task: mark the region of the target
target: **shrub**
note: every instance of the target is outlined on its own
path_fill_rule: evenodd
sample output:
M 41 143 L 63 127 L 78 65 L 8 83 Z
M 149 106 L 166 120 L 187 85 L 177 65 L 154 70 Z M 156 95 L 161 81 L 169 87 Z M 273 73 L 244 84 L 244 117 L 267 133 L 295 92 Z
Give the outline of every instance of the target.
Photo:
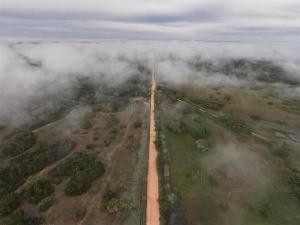
M 185 120 L 185 125 L 186 129 L 194 138 L 198 139 L 200 138 L 205 139 L 209 137 L 212 132 L 211 133 L 211 128 L 209 122 L 206 120 L 198 117 L 189 119 L 191 118 L 186 117 Z
M 114 214 L 112 213 L 117 213 L 121 208 L 121 203 L 119 194 L 116 190 L 112 190 L 110 189 L 106 191 L 103 196 L 103 200 L 105 208 L 109 213 Z
M 13 133 L 6 137 L 1 147 L 3 153 L 10 156 L 15 156 L 22 153 L 33 146 L 35 143 L 35 139 L 33 134 L 30 128 L 28 127 L 22 127 L 17 129 L 13 132 Z
M 176 118 L 167 120 L 167 126 L 168 130 L 169 130 L 174 133 L 180 134 L 185 132 L 186 130 L 185 124 L 183 122 L 181 118 L 179 119 L 174 119 Z
M 39 208 L 40 212 L 44 212 L 48 210 L 53 204 L 54 203 L 54 199 L 53 196 L 49 196 L 51 197 L 44 198 L 43 201 L 42 199 L 39 205 Z
M 4 216 L 8 215 L 18 207 L 20 203 L 20 199 L 18 194 L 14 193 L 9 193 L 0 200 L 0 216 Z
M 19 186 L 23 183 L 28 176 L 37 172 L 46 166 L 56 161 L 61 158 L 69 152 L 71 151 L 74 145 L 70 142 L 62 141 L 64 142 L 47 143 L 41 144 L 35 147 L 32 151 L 24 153 L 22 156 L 19 156 L 11 160 L 8 166 L 1 170 L 0 171 L 0 196 L 4 194 L 15 190 Z
M 250 133 L 250 131 L 249 129 L 244 122 L 232 117 L 228 115 L 224 115 L 226 116 L 221 117 L 220 121 L 225 127 L 233 131 L 233 132 L 240 133 Z
M 70 178 L 67 184 L 65 189 L 65 193 L 69 196 L 76 196 L 81 194 L 86 191 L 89 187 L 88 179 L 85 175 L 85 173 L 79 171 Z
M 120 209 L 121 208 L 120 199 L 118 198 L 113 198 L 109 200 L 106 205 L 106 209 L 109 213 L 114 214 L 112 213 L 117 213 Z
M 27 202 L 35 204 L 39 203 L 41 200 L 49 196 L 54 192 L 54 188 L 52 185 L 48 180 L 44 179 L 38 179 L 40 180 L 35 180 L 29 183 L 25 188 L 24 192 L 24 196 L 27 201 Z
M 101 162 L 97 162 L 95 161 L 85 169 L 81 171 L 77 171 L 69 180 L 67 184 L 65 189 L 65 193 L 70 196 L 76 196 L 81 194 L 87 191 L 90 187 L 93 181 L 104 173 L 104 168 L 102 163 Z
M 4 225 L 37 225 L 41 224 L 41 219 L 39 218 L 34 217 L 30 217 L 27 215 L 22 211 L 19 211 L 12 214 L 5 220 Z
M 96 155 L 90 152 L 76 152 L 57 166 L 48 173 L 49 178 L 54 182 L 58 180 L 59 178 L 64 177 L 71 177 L 68 182 L 65 189 L 65 193 L 70 196 L 74 196 L 79 195 L 83 193 L 89 189 L 93 181 L 98 177 L 102 176 L 105 172 L 104 165 L 100 162 L 96 161 Z
M 96 160 L 96 159 L 95 155 L 89 152 L 75 152 L 74 154 L 65 160 L 56 167 L 49 172 L 49 176 L 52 178 L 53 177 L 59 177 L 70 176 L 74 175 L 77 171 L 82 171 L 87 168 L 91 165 L 93 165 Z

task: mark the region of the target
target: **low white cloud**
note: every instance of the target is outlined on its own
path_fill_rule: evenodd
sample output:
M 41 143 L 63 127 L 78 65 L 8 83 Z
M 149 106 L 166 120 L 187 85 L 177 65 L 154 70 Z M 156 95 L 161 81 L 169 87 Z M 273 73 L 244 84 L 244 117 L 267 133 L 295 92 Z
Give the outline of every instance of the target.
M 232 60 L 269 61 L 279 66 L 285 70 L 283 79 L 300 81 L 300 58 L 299 54 L 300 46 L 293 44 L 261 44 L 239 43 L 215 43 L 168 41 L 118 41 L 114 42 L 109 41 L 105 42 L 91 42 L 87 43 L 73 42 L 12 43 L 8 42 L 0 44 L 0 117 L 7 115 L 16 114 L 16 118 L 23 119 L 28 117 L 23 111 L 30 100 L 50 95 L 54 95 L 60 91 L 66 90 L 76 83 L 77 78 L 90 78 L 95 84 L 126 85 L 127 80 L 132 76 L 137 74 L 136 63 L 138 62 L 149 68 L 154 54 L 156 75 L 157 80 L 174 84 L 180 84 L 186 82 L 194 82 L 203 86 L 217 86 L 232 85 L 239 86 L 256 84 L 260 71 L 252 71 L 248 66 L 242 67 L 235 73 L 225 73 L 222 68 L 226 62 L 230 64 Z M 280 94 L 291 97 L 299 97 L 299 85 L 290 86 L 287 82 L 278 80 L 272 87 Z M 212 65 L 212 69 L 197 68 L 197 63 L 207 63 Z M 239 76 L 239 72 L 245 73 L 245 76 Z M 261 81 L 266 85 L 272 85 L 265 81 Z

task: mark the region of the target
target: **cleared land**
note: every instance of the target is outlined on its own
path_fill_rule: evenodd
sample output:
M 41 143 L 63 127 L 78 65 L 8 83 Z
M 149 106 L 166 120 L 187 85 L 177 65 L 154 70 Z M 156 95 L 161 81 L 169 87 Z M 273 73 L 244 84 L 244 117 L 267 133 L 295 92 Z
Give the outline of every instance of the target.
M 148 151 L 149 99 L 150 73 L 144 68 L 138 75 L 129 80 L 126 86 L 117 86 L 111 87 L 95 83 L 87 79 L 78 81 L 66 96 L 59 92 L 55 95 L 27 107 L 32 118 L 28 123 L 19 127 L 15 127 L 8 125 L 0 128 L 1 140 L 0 199 L 0 224 L 9 225 L 42 224 L 90 225 L 113 224 L 145 224 L 146 212 L 146 182 Z

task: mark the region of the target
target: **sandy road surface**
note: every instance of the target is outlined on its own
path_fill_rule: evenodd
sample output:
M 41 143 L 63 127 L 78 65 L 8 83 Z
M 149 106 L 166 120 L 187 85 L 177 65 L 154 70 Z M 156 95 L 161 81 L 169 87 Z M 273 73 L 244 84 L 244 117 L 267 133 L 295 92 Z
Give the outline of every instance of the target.
M 159 204 L 158 200 L 159 196 L 158 182 L 157 163 L 157 151 L 155 143 L 156 139 L 155 118 L 154 112 L 155 102 L 155 97 L 156 85 L 154 77 L 154 66 L 153 64 L 152 81 L 151 93 L 150 106 L 150 127 L 149 150 L 148 168 L 147 187 L 147 197 L 146 220 L 146 225 L 159 225 Z

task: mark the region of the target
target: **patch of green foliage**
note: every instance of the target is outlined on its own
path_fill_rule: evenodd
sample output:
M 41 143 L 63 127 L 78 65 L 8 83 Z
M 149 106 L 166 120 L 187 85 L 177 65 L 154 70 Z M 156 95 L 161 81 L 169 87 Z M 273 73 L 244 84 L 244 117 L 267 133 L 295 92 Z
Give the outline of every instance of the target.
M 236 133 L 242 133 L 247 134 L 251 132 L 244 122 L 238 119 L 228 115 L 226 115 L 220 118 L 220 122 L 221 122 L 223 126 L 231 130 Z
M 15 158 L 10 161 L 8 166 L 1 170 L 0 171 L 0 196 L 6 193 L 13 191 L 22 184 L 23 184 L 27 177 L 39 171 L 46 166 L 60 159 L 70 152 L 74 146 L 73 143 L 66 141 L 59 142 L 49 143 L 44 143 L 34 147 L 32 150 L 25 153 Z
M 8 135 L 5 139 L 0 148 L 4 154 L 11 156 L 15 156 L 22 153 L 33 146 L 35 143 L 35 139 L 33 134 L 30 128 L 26 126 L 15 129 L 9 136 Z
M 44 212 L 48 210 L 54 203 L 54 197 L 52 196 L 48 197 L 47 197 L 40 201 L 39 206 L 39 208 L 40 212 Z
M 96 161 L 96 157 L 94 153 L 86 151 L 84 152 L 76 152 L 66 159 L 64 160 L 57 166 L 49 172 L 49 176 L 52 177 L 60 177 L 71 176 L 77 172 L 78 171 L 82 171 L 87 168 Z
M 104 166 L 100 161 L 96 161 L 96 155 L 90 152 L 75 152 L 72 156 L 65 160 L 56 167 L 49 172 L 49 177 L 54 183 L 58 177 L 58 179 L 64 177 L 71 177 L 68 182 L 65 189 L 65 193 L 70 196 L 74 196 L 79 195 L 83 193 L 89 189 L 93 181 L 97 178 L 103 175 L 105 171 Z
M 4 225 L 37 225 L 41 224 L 41 218 L 31 217 L 27 215 L 22 211 L 19 211 L 12 214 L 5 220 Z
M 90 187 L 93 181 L 104 174 L 104 168 L 102 163 L 100 162 L 94 162 L 94 163 L 90 165 L 85 169 L 81 171 L 77 171 L 70 179 L 67 184 L 65 189 L 65 193 L 70 196 L 76 196 L 81 194 L 87 191 Z
M 13 192 L 6 195 L 2 198 L 1 197 L 0 204 L 0 216 L 4 216 L 8 215 L 16 209 L 19 205 L 21 201 L 19 195 Z
M 159 196 L 160 224 L 165 225 L 170 218 L 172 206 L 168 200 L 167 195 L 168 194 L 165 188 L 164 188 L 167 182 L 166 182 L 163 169 L 164 171 L 165 160 L 163 156 L 162 147 L 162 143 L 160 137 L 161 130 L 159 126 L 158 125 L 157 133 L 157 137 L 156 146 L 158 151 L 157 160 L 157 166 L 159 182 Z
M 185 126 L 189 134 L 193 136 L 195 139 L 199 139 L 200 138 L 204 139 L 208 138 L 211 134 L 212 132 L 211 127 L 209 123 L 206 119 L 191 115 L 190 116 L 186 116 L 185 119 L 184 124 L 185 122 Z
M 75 196 L 79 195 L 83 193 L 90 187 L 91 183 L 89 180 L 90 180 L 83 171 L 78 171 L 72 176 L 71 177 L 68 182 L 65 189 L 65 193 L 69 196 Z
M 181 119 L 177 118 L 169 118 L 167 121 L 167 128 L 174 133 L 180 134 L 185 132 L 185 125 Z
M 196 113 L 192 111 L 188 111 L 184 109 L 185 110 L 173 112 L 169 114 L 164 116 L 164 123 L 170 132 L 177 134 L 181 134 L 188 133 L 197 139 L 201 138 L 205 139 L 209 137 L 211 133 L 211 127 L 209 123 L 206 119 L 201 117 Z
M 43 199 L 50 196 L 54 191 L 54 188 L 50 181 L 46 179 L 39 179 L 31 181 L 28 185 L 27 185 L 23 191 L 23 195 L 26 201 L 29 203 L 37 204 L 38 203 Z
M 103 201 L 105 208 L 108 212 L 112 214 L 116 213 L 120 211 L 121 207 L 120 193 L 118 191 L 110 189 L 109 189 L 104 193 L 103 197 Z

